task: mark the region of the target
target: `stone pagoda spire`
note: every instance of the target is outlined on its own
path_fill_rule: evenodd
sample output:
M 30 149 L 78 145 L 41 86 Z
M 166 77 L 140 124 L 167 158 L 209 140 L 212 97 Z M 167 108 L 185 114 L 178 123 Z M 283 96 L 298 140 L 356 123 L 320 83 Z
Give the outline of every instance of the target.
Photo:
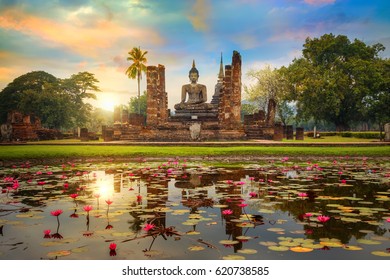
M 219 73 L 218 76 L 218 81 L 222 81 L 224 77 L 223 63 L 222 52 L 221 52 L 220 67 Z
M 222 52 L 221 51 L 220 66 L 217 83 L 215 86 L 214 94 L 211 101 L 211 104 L 213 104 L 216 106 L 218 106 L 220 98 L 220 94 L 222 89 L 223 84 L 223 80 L 225 76 L 224 73 L 224 69 L 222 56 Z

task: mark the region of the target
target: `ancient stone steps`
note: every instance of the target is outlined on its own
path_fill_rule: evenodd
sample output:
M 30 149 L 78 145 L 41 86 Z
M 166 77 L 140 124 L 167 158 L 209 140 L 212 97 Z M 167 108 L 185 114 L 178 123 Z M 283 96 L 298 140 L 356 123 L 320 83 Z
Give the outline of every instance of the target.
M 247 139 L 265 139 L 265 137 L 262 129 L 261 129 L 257 126 L 245 126 L 245 132 L 247 136 Z

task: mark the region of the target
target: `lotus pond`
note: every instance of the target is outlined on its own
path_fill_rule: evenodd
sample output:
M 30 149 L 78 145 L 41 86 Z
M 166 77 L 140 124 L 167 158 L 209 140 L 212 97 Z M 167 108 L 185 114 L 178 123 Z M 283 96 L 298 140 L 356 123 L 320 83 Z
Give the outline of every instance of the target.
M 342 158 L 305 162 L 282 158 L 278 160 L 242 164 L 239 168 L 215 167 L 212 163 L 171 160 L 166 162 L 71 162 L 55 165 L 41 165 L 26 163 L 8 167 L 0 167 L 0 259 L 9 260 L 48 259 L 136 259 L 266 259 L 270 260 L 303 259 L 390 259 L 390 163 L 381 159 L 358 158 Z

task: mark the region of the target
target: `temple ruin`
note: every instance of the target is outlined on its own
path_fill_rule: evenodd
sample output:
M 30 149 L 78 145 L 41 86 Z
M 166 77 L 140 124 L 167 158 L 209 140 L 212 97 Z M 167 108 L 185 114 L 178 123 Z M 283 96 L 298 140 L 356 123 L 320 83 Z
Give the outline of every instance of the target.
M 201 141 L 224 140 L 274 139 L 275 117 L 275 101 L 269 100 L 267 116 L 263 110 L 253 115 L 244 116 L 244 123 L 241 119 L 241 70 L 242 62 L 240 53 L 234 50 L 231 65 L 226 65 L 223 69 L 222 58 L 215 90 L 210 103 L 205 103 L 201 101 L 184 106 L 184 95 L 180 104 L 175 105 L 176 112 L 172 113 L 168 107 L 168 97 L 165 87 L 165 67 L 161 65 L 147 67 L 146 77 L 147 81 L 147 109 L 146 120 L 136 115 L 129 115 L 127 110 L 116 108 L 114 112 L 114 127 L 103 127 L 103 137 L 105 141 L 119 140 L 134 141 Z M 190 73 L 196 67 L 194 62 Z

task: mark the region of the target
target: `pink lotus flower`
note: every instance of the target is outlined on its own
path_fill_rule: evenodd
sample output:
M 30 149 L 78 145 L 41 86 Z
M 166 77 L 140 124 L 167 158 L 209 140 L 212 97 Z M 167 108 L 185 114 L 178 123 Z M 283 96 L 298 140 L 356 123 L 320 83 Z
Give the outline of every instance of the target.
M 69 187 L 69 184 L 68 183 L 64 183 L 64 188 L 68 189 L 67 188 Z
M 147 223 L 144 227 L 143 230 L 145 230 L 147 232 L 153 229 L 155 226 L 156 225 L 152 224 Z
M 304 216 L 304 218 L 309 218 L 314 215 L 311 213 L 306 213 L 302 216 Z
M 311 229 L 307 229 L 306 228 L 305 233 L 309 235 L 313 234 L 313 230 Z
M 49 175 L 52 175 L 54 173 L 50 171 L 45 174 Z
M 324 223 L 326 222 L 331 218 L 328 216 L 321 215 L 322 216 L 318 216 L 317 219 L 319 222 Z
M 137 202 L 141 202 L 142 200 L 142 196 L 141 195 L 137 195 Z
M 225 209 L 227 210 L 223 210 L 222 213 L 224 215 L 229 215 L 233 214 L 233 211 L 230 209 Z
M 109 199 L 104 201 L 109 205 L 110 205 L 114 202 L 113 201 Z
M 41 171 L 37 171 L 36 174 L 38 175 L 42 175 L 42 172 Z
M 44 238 L 51 238 L 50 234 L 51 232 L 51 231 L 49 228 L 48 230 L 44 230 Z
M 298 193 L 298 196 L 302 198 L 309 196 L 306 194 L 308 193 Z
M 57 217 L 63 213 L 63 210 L 59 209 L 56 210 L 52 211 L 51 212 L 52 217 L 53 216 L 57 216 Z
M 247 204 L 242 203 L 237 205 L 242 208 L 243 208 L 249 205 Z
M 346 184 L 346 180 L 344 179 L 342 180 L 341 181 L 342 184 Z
M 390 219 L 389 217 L 386 221 L 390 223 Z
M 90 212 L 93 208 L 92 205 L 87 205 L 83 207 L 84 210 L 89 213 L 89 210 Z
M 253 198 L 257 197 L 257 193 L 255 192 L 250 192 L 249 195 L 252 199 Z
M 98 193 L 94 194 L 95 199 L 96 198 L 99 198 L 101 196 L 99 195 L 101 194 Z
M 109 249 L 112 250 L 116 250 L 117 246 L 117 244 L 116 243 L 112 243 L 109 245 Z
M 40 181 L 39 180 L 38 185 L 45 185 L 47 183 L 44 181 Z
M 70 197 L 74 199 L 75 199 L 79 196 L 78 195 L 77 193 L 72 193 L 74 194 L 70 194 Z

